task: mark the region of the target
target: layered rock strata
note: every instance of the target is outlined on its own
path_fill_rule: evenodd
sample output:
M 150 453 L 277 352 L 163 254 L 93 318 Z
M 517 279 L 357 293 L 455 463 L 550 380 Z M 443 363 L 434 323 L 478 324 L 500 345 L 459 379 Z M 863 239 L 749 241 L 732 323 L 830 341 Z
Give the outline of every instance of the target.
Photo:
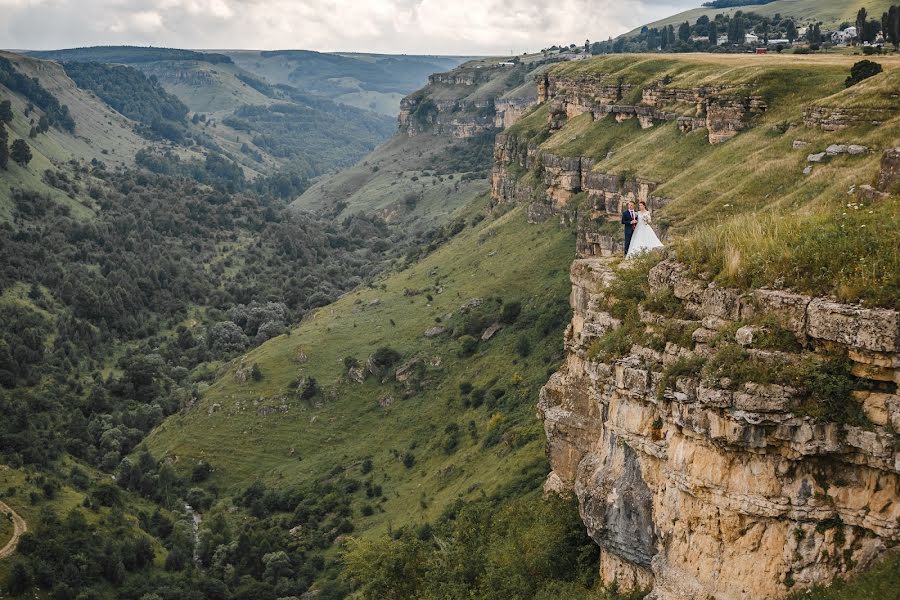
M 606 258 L 582 257 L 571 268 L 573 319 L 564 336 L 568 359 L 541 391 L 538 410 L 544 424 L 552 470 L 547 487 L 576 493 L 587 530 L 602 549 L 601 576 L 626 588 L 652 588 L 652 600 L 745 600 L 782 597 L 791 591 L 866 567 L 900 538 L 900 454 L 895 433 L 900 425 L 900 315 L 896 311 L 865 308 L 778 290 L 758 289 L 748 293 L 723 288 L 691 276 L 683 265 L 667 260 L 650 271 L 649 284 L 654 293 L 666 291 L 679 300 L 684 310 L 676 324 L 693 332 L 689 345 L 668 342 L 662 351 L 634 344 L 624 358 L 608 361 L 592 358 L 592 343 L 623 324 L 606 310 L 605 289 L 616 276 Z M 735 387 L 726 379 L 710 381 L 695 373 L 668 377 L 666 367 L 711 355 L 713 339 L 732 336 L 750 353 L 763 358 L 778 354 L 754 348 L 755 327 L 733 328 L 766 314 L 795 334 L 805 353 L 845 350 L 853 362 L 853 372 L 868 391 L 855 393 L 845 401 L 859 403 L 870 423 L 864 427 L 819 421 L 798 414 L 798 391 L 784 385 L 746 383 Z M 673 319 L 641 310 L 640 318 L 648 330 L 662 331 Z M 799 361 L 798 353 L 779 358 Z
M 513 203 L 526 205 L 529 222 L 541 222 L 553 217 L 560 217 L 563 223 L 578 223 L 577 250 L 585 256 L 608 256 L 621 252 L 621 234 L 612 235 L 602 232 L 601 225 L 610 217 L 617 216 L 629 201 L 645 201 L 653 211 L 666 205 L 670 199 L 654 194 L 658 183 L 638 178 L 626 178 L 597 171 L 597 160 L 586 157 L 564 157 L 542 150 L 535 144 L 507 134 L 498 134 L 495 142 L 493 167 L 491 177 L 491 192 L 494 203 Z M 525 171 L 531 171 L 532 177 L 521 177 Z
M 603 74 L 570 76 L 545 73 L 537 78 L 539 102 L 548 102 L 550 129 L 555 130 L 561 128 L 567 120 L 589 112 L 594 120 L 610 116 L 620 122 L 636 117 L 643 128 L 648 128 L 659 122 L 677 121 L 680 131 L 687 132 L 702 128 L 707 129 L 709 142 L 715 144 L 729 139 L 748 127 L 753 114 L 764 112 L 768 106 L 760 96 L 746 93 L 739 89 L 719 87 L 671 88 L 666 80 L 657 81 L 640 90 L 640 101 L 629 102 L 637 93 L 637 87 Z
M 826 131 L 838 131 L 852 127 L 866 124 L 877 125 L 897 114 L 898 109 L 861 109 L 815 106 L 804 107 L 804 126 L 820 129 Z

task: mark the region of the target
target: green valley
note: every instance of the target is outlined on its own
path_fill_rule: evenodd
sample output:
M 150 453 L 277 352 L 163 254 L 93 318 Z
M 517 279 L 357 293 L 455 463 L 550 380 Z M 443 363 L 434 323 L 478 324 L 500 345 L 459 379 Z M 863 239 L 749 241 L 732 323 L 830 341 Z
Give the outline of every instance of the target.
M 696 8 L 649 25 L 681 25 L 681 45 L 656 46 L 649 28 L 599 42 L 510 56 L 471 57 L 292 50 L 200 50 L 124 45 L 0 53 L 0 599 L 95 600 L 640 600 L 885 599 L 896 596 L 900 537 L 900 253 L 900 56 L 890 43 L 821 48 L 809 40 L 765 54 L 748 53 L 749 42 L 720 50 L 691 37 L 715 21 L 739 28 L 853 22 L 863 4 L 890 29 L 889 2 L 778 0 L 749 6 Z M 640 227 L 651 226 L 665 247 L 623 259 L 629 201 L 644 205 Z M 102 27 L 175 29 L 163 5 Z M 226 21 L 234 3 L 185 4 L 190 23 Z M 535 16 L 508 6 L 492 27 Z M 390 29 L 429 10 L 423 7 L 384 18 Z

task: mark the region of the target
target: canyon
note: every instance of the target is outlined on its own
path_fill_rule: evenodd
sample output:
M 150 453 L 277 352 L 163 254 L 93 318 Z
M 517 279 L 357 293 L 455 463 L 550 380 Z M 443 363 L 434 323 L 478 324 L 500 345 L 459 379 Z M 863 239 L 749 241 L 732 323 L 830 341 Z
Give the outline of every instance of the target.
M 583 523 L 601 550 L 601 580 L 622 590 L 649 590 L 651 600 L 739 600 L 774 598 L 865 569 L 900 540 L 900 458 L 895 433 L 900 427 L 900 314 L 896 310 L 851 304 L 772 287 L 736 288 L 722 287 L 670 255 L 644 273 L 645 299 L 666 298 L 660 313 L 637 303 L 626 316 L 614 292 L 623 266 L 615 257 L 623 251 L 617 216 L 628 201 L 645 201 L 652 210 L 663 209 L 674 200 L 657 192 L 662 183 L 635 175 L 603 172 L 603 156 L 569 155 L 545 148 L 541 141 L 586 112 L 592 121 L 638 119 L 642 130 L 674 120 L 682 134 L 706 128 L 709 144 L 723 144 L 754 125 L 754 117 L 767 111 L 767 101 L 751 89 L 716 86 L 673 88 L 662 78 L 642 87 L 603 74 L 570 76 L 551 72 L 537 76 L 537 100 L 549 108 L 544 138 L 507 131 L 496 136 L 490 194 L 495 205 L 524 205 L 530 223 L 556 219 L 577 231 L 576 258 L 570 269 L 572 320 L 565 334 L 566 361 L 541 390 L 537 413 L 543 423 L 551 468 L 544 491 L 577 496 Z M 862 415 L 854 421 L 825 417 L 810 410 L 809 396 L 786 381 L 756 381 L 731 375 L 732 364 L 712 375 L 700 365 L 722 361 L 726 353 L 767 370 L 782 365 L 817 364 L 827 356 L 844 355 L 858 388 L 839 400 L 843 410 Z M 854 110 L 825 110 L 810 106 L 803 110 L 804 128 L 836 131 L 874 120 Z M 882 200 L 897 185 L 897 148 L 885 149 L 875 184 Z M 603 340 L 627 330 L 627 349 L 615 357 L 603 353 Z M 792 341 L 784 348 L 773 348 L 759 341 L 775 329 Z M 896 110 L 883 112 L 875 123 L 896 117 Z

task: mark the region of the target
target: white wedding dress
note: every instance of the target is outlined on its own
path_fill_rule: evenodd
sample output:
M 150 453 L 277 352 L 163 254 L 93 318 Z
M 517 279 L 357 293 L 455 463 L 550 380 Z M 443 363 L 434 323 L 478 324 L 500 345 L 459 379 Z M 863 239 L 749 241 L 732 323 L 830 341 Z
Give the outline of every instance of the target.
M 637 224 L 633 233 L 626 258 L 631 258 L 648 251 L 663 247 L 663 245 L 651 227 L 651 216 L 649 211 L 638 212 Z

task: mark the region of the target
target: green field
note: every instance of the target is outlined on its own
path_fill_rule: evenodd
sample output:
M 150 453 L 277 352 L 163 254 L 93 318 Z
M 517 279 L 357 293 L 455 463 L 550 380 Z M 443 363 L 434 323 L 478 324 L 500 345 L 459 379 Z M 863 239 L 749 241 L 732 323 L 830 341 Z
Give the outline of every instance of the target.
M 713 17 L 717 14 L 733 14 L 738 11 L 751 12 L 771 17 L 778 13 L 783 17 L 793 18 L 798 24 L 821 22 L 823 30 L 831 30 L 846 22 L 854 23 L 859 8 L 866 8 L 870 18 L 879 18 L 894 2 L 890 0 L 777 0 L 768 4 L 736 7 L 724 9 L 720 8 L 697 8 L 688 10 L 646 25 L 648 28 L 677 25 L 686 21 L 693 23 L 701 16 Z M 624 35 L 630 36 L 638 34 L 641 28 L 637 28 Z

